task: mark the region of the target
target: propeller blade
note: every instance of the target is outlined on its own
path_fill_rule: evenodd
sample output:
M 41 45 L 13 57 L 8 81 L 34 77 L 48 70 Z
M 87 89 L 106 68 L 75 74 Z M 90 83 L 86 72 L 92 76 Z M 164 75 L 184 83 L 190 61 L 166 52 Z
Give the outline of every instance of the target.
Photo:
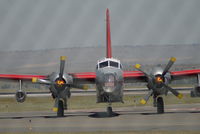
M 60 59 L 60 70 L 59 77 L 62 78 L 63 76 L 64 71 L 65 63 L 66 56 L 61 56 Z
M 168 90 L 174 94 L 174 95 L 180 99 L 183 98 L 183 94 L 180 93 L 174 89 L 170 87 L 165 84 L 163 85 L 168 88 Z
M 47 85 L 51 84 L 51 81 L 42 79 L 39 79 L 34 77 L 33 79 L 32 77 L 32 83 L 36 83 L 47 84 Z
M 140 103 L 144 105 L 145 104 L 146 104 L 153 92 L 152 88 L 145 97 L 144 95 L 144 98 L 140 100 Z
M 144 74 L 147 78 L 151 78 L 152 77 L 141 69 L 141 65 L 140 64 L 136 64 L 134 67 L 138 70 L 142 72 L 143 74 L 144 72 Z
M 52 110 L 55 112 L 59 111 L 58 110 L 58 100 L 60 99 L 56 98 L 55 101 L 55 102 L 54 106 Z
M 162 75 L 163 76 L 167 73 L 176 60 L 176 58 L 175 57 L 171 57 L 163 72 Z
M 88 88 L 88 85 L 71 85 L 71 87 L 84 90 L 88 90 L 89 86 Z

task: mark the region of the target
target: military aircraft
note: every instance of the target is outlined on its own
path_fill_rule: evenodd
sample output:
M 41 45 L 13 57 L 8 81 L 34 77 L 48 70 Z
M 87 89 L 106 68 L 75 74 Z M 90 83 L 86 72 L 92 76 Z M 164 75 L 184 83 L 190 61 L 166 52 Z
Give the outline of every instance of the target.
M 137 63 L 136 68 L 140 71 L 123 71 L 121 61 L 112 57 L 111 38 L 110 23 L 109 8 L 106 11 L 106 32 L 107 46 L 106 57 L 98 60 L 96 67 L 96 72 L 67 73 L 64 73 L 65 61 L 66 57 L 61 55 L 60 60 L 60 70 L 58 73 L 54 72 L 49 75 L 31 75 L 9 74 L 0 74 L 0 79 L 10 79 L 19 80 L 19 89 L 16 93 L 16 100 L 19 102 L 24 102 L 26 97 L 26 93 L 22 89 L 22 82 L 27 80 L 31 81 L 35 83 L 39 83 L 49 85 L 49 89 L 52 94 L 52 96 L 55 100 L 55 104 L 53 108 L 53 111 L 57 112 L 57 116 L 60 117 L 64 116 L 64 109 L 67 109 L 67 102 L 71 95 L 70 89 L 75 88 L 86 89 L 86 86 L 83 84 L 96 84 L 97 103 L 107 103 L 107 113 L 109 117 L 113 115 L 112 107 L 112 103 L 117 102 L 123 102 L 123 91 L 124 83 L 143 82 L 148 82 L 148 86 L 147 86 L 150 90 L 147 96 L 144 97 L 141 102 L 144 104 L 148 99 L 152 95 L 154 95 L 155 103 L 157 103 L 158 113 L 164 112 L 164 107 L 161 96 L 159 95 L 166 94 L 168 90 L 181 99 L 182 95 L 173 89 L 168 86 L 169 81 L 178 78 L 186 77 L 197 76 L 199 81 L 200 68 L 199 70 L 187 70 L 183 71 L 169 72 L 171 65 L 175 62 L 175 58 L 172 58 L 164 70 L 160 68 L 159 69 L 155 68 L 156 69 L 152 73 L 148 74 L 141 70 L 141 66 Z

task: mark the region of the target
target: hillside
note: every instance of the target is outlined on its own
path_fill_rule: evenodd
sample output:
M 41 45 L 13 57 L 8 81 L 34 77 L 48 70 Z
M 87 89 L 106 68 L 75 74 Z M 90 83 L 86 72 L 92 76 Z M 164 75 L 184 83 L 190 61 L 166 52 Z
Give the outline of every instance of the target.
M 11 73 L 38 74 L 42 73 L 43 74 L 47 74 L 50 72 L 57 71 L 59 64 L 59 56 L 63 55 L 69 57 L 67 58 L 66 71 L 69 72 L 77 72 L 90 71 L 94 71 L 97 60 L 101 58 L 105 57 L 105 47 L 73 47 L 75 48 L 52 49 L 46 50 L 30 51 L 0 51 L 0 73 Z M 161 46 L 155 45 L 150 45 L 146 46 L 113 46 L 113 57 L 120 59 L 126 70 L 128 68 L 130 69 L 133 64 L 139 63 L 143 65 L 148 65 L 150 66 L 160 64 L 166 64 L 171 56 L 177 57 L 177 61 L 175 66 L 185 65 L 189 66 L 194 66 L 198 67 L 198 64 L 200 64 L 200 55 L 199 51 L 200 49 L 200 45 L 165 45 Z

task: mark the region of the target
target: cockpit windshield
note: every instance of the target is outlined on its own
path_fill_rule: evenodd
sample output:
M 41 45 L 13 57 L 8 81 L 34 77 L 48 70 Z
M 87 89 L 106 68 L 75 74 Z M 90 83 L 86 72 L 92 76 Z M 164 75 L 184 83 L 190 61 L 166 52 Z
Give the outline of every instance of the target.
M 116 62 L 110 61 L 110 65 L 111 67 L 115 67 L 118 68 L 119 66 L 120 65 Z
M 98 68 L 111 67 L 118 68 L 122 69 L 122 67 L 120 63 L 115 61 L 108 60 L 103 62 L 98 63 L 97 68 L 98 70 Z
M 108 61 L 106 61 L 99 64 L 100 69 L 101 68 L 107 67 L 108 65 Z

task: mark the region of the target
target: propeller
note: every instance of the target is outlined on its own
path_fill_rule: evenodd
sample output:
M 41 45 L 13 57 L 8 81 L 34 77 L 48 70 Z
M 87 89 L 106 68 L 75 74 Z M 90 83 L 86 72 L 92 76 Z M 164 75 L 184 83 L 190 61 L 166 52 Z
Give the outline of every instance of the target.
M 153 90 L 151 89 L 146 96 L 142 97 L 144 98 L 140 100 L 140 103 L 144 105 L 145 104 L 146 104 L 150 97 L 153 93 Z
M 68 83 L 68 80 L 65 81 L 65 79 L 70 79 L 68 78 L 64 78 L 63 75 L 64 77 L 64 72 L 65 64 L 66 56 L 61 56 L 60 59 L 60 64 L 59 77 L 55 79 L 57 80 L 51 80 L 35 78 L 36 77 L 32 78 L 32 82 L 35 83 L 45 84 L 48 85 L 52 85 L 65 86 L 75 88 L 86 90 L 88 89 L 88 86 L 86 85 L 81 85 L 75 84 L 72 82 L 73 83 Z M 72 78 L 73 80 L 73 75 L 68 75 L 68 77 Z
M 148 84 L 151 85 L 149 89 L 150 89 L 150 90 L 147 95 L 143 97 L 140 101 L 141 104 L 146 104 L 152 94 L 154 93 L 155 87 L 157 88 L 161 87 L 160 88 L 164 86 L 165 87 L 173 94 L 180 99 L 184 96 L 183 95 L 174 89 L 169 86 L 165 83 L 165 76 L 176 60 L 176 58 L 175 57 L 171 57 L 168 63 L 164 69 L 162 73 L 163 74 L 159 74 L 154 76 L 147 73 L 141 69 L 141 65 L 136 63 L 135 68 L 143 73 L 144 73 L 144 74 L 148 79 Z
M 88 85 L 78 85 L 72 84 L 71 87 L 79 89 L 86 90 L 89 88 Z
M 52 82 L 48 80 L 36 78 L 34 76 L 32 79 L 32 83 L 36 83 L 45 84 L 49 85 L 53 83 Z
M 58 105 L 59 99 L 57 98 L 55 98 L 55 101 L 54 106 L 52 110 L 52 111 L 57 112 L 58 110 Z
M 153 93 L 153 91 L 150 87 L 150 90 L 147 95 L 143 97 L 140 101 L 140 103 L 144 105 L 145 104 L 146 104 L 150 97 Z M 149 74 L 142 70 L 141 65 L 140 64 L 136 64 L 135 67 L 135 68 L 143 73 L 148 79 L 148 80 L 153 79 L 153 77 Z M 149 81 L 149 82 L 150 82 L 151 81 Z
M 169 86 L 165 84 L 164 85 L 171 93 L 172 91 L 172 95 L 173 94 L 180 99 L 184 98 L 183 97 L 183 94 L 180 93 L 174 89 Z
M 73 79 L 74 77 L 73 75 L 65 74 L 64 75 L 65 64 L 66 56 L 61 56 L 60 59 L 60 68 L 59 73 L 53 73 L 50 75 L 49 75 L 48 79 L 42 79 L 36 78 L 32 78 L 32 82 L 35 83 L 45 84 L 48 85 L 52 86 L 52 90 L 53 89 L 57 91 L 53 93 L 57 94 L 56 95 L 55 102 L 53 109 L 54 112 L 56 112 L 58 111 L 58 107 L 59 103 L 60 100 L 64 102 L 66 101 L 65 98 L 61 97 L 63 96 L 63 92 L 66 88 L 67 87 L 68 89 L 72 88 L 76 88 L 86 90 L 88 89 L 88 86 L 86 85 L 80 85 L 73 83 Z
M 59 78 L 62 79 L 63 79 L 63 76 L 65 65 L 66 56 L 61 56 L 60 59 L 60 67 Z
M 163 78 L 172 66 L 176 60 L 176 58 L 175 57 L 171 57 L 163 72 L 162 75 Z M 180 99 L 183 97 L 183 94 L 180 93 L 174 89 L 164 83 L 162 83 L 170 92 Z
M 172 66 L 176 60 L 176 58 L 175 57 L 171 57 L 163 72 L 162 74 L 163 78 Z
M 136 69 L 140 71 L 148 78 L 152 78 L 149 74 L 142 70 L 141 65 L 140 64 L 136 64 L 135 67 Z

